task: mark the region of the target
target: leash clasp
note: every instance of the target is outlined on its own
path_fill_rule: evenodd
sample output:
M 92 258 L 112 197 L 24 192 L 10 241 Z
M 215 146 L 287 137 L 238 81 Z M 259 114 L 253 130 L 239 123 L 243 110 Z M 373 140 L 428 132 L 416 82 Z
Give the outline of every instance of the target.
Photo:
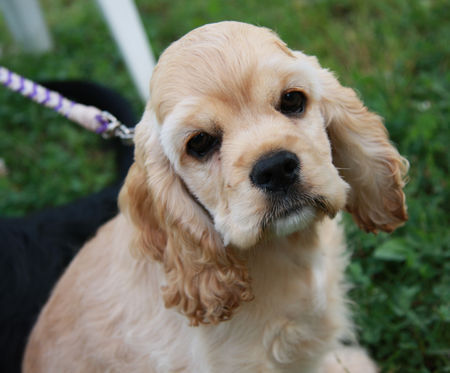
M 108 139 L 114 137 L 118 137 L 124 144 L 128 145 L 132 145 L 133 143 L 134 132 L 134 128 L 130 128 L 121 123 L 117 118 L 107 111 L 103 111 L 101 114 L 101 121 L 106 125 L 102 129 L 101 134 L 103 138 Z

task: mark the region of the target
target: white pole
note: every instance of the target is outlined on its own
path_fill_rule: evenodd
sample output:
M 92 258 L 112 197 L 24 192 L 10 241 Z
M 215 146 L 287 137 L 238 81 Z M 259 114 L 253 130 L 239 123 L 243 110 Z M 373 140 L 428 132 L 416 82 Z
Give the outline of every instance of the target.
M 149 97 L 149 85 L 150 79 L 155 63 L 150 44 L 147 38 L 141 21 L 133 0 L 96 0 L 108 24 L 110 30 L 115 40 L 118 45 L 134 83 L 141 97 L 145 102 Z
M 52 41 L 41 12 L 39 4 L 37 0 L 0 0 L 0 7 L 4 13 L 7 25 L 16 41 L 27 51 L 35 53 L 44 52 L 50 50 L 52 47 Z

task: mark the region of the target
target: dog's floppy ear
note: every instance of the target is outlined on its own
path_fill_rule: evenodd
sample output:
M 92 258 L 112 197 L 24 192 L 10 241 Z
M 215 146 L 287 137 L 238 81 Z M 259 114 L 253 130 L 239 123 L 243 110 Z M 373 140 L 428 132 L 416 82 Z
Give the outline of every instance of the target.
M 404 185 L 404 179 L 409 167 L 407 160 L 401 156 L 396 149 L 389 141 L 387 131 L 379 116 L 369 111 L 363 104 L 352 89 L 341 86 L 332 73 L 324 69 L 320 69 L 320 78 L 323 89 L 321 103 L 321 110 L 325 120 L 333 152 L 333 162 L 338 169 L 341 175 L 351 186 L 346 208 L 353 216 L 358 225 L 366 231 L 375 232 L 379 230 L 390 232 L 407 220 L 405 197 L 402 189 Z
M 224 247 L 207 215 L 193 199 L 180 179 L 175 173 L 160 144 L 156 129 L 156 123 L 149 123 L 151 115 L 145 115 L 136 132 L 136 160 L 128 175 L 120 196 L 120 206 L 122 211 L 129 216 L 135 227 L 136 233 L 133 248 L 136 254 L 148 256 L 162 263 L 166 276 L 166 284 L 163 288 L 163 295 L 166 307 L 176 307 L 190 319 L 192 325 L 203 323 L 216 323 L 230 318 L 234 309 L 243 301 L 251 299 L 251 293 L 247 268 L 237 257 L 230 248 Z

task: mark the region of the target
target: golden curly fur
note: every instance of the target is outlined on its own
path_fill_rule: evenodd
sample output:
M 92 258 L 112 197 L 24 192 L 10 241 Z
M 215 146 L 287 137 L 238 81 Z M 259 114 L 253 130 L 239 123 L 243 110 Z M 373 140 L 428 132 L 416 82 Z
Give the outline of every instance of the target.
M 347 263 L 338 212 L 346 208 L 365 231 L 392 231 L 407 219 L 403 188 L 408 165 L 389 141 L 380 117 L 368 111 L 353 90 L 341 86 L 332 73 L 321 67 L 315 58 L 290 50 L 271 30 L 235 22 L 221 22 L 196 29 L 169 47 L 160 58 L 151 81 L 151 99 L 135 134 L 135 159 L 119 198 L 121 213 L 99 231 L 74 260 L 54 290 L 31 335 L 24 360 L 25 372 L 376 372 L 375 365 L 361 348 L 340 346 L 340 340 L 353 338 L 353 329 L 347 306 L 344 270 Z M 288 154 L 296 169 L 287 172 L 297 180 L 284 189 L 283 197 L 267 191 L 254 177 L 256 165 L 274 154 Z M 301 112 L 291 115 L 280 110 L 280 97 L 293 90 L 301 93 L 306 100 Z M 207 134 L 213 143 L 206 156 L 190 152 L 191 140 L 200 134 Z

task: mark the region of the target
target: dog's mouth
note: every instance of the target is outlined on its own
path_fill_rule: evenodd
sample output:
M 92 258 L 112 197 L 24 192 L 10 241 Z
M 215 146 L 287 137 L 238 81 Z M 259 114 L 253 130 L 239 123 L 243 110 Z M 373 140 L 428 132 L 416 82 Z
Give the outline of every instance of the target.
M 288 197 L 281 198 L 274 196 L 268 198 L 268 203 L 269 209 L 263 217 L 261 223 L 262 231 L 271 232 L 278 236 L 292 233 L 304 229 L 310 225 L 320 213 L 333 217 L 335 214 L 334 210 L 326 198 L 302 192 Z

